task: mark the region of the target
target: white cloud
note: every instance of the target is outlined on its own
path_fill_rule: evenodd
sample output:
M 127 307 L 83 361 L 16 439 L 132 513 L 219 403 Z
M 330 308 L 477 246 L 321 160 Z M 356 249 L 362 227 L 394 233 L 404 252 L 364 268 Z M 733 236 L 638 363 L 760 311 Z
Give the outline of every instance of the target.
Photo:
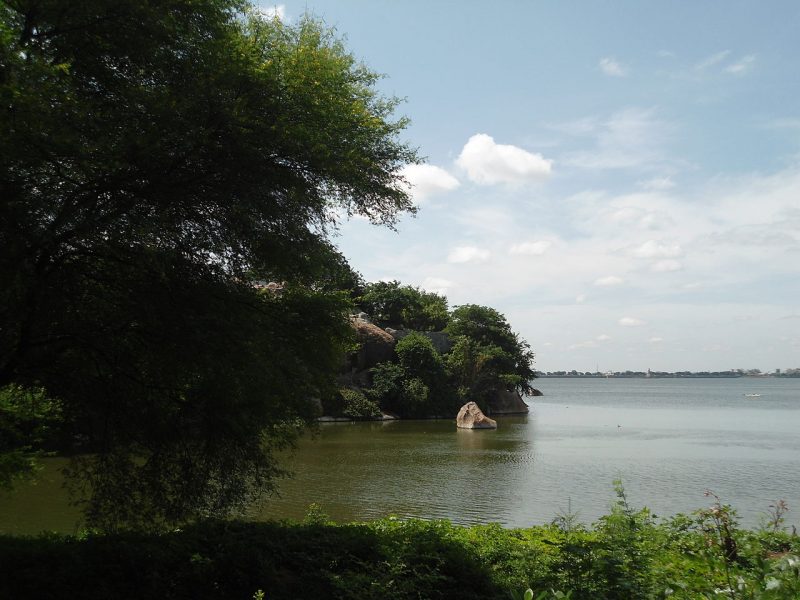
M 407 185 L 405 187 L 415 201 L 422 201 L 431 196 L 436 194 L 454 190 L 460 186 L 460 182 L 452 175 L 442 168 L 433 165 L 425 164 L 411 164 L 406 166 L 402 169 L 400 174 L 406 179 Z
M 519 218 L 517 215 L 503 207 L 482 204 L 468 209 L 459 210 L 456 214 L 451 214 L 451 218 L 460 225 L 465 237 L 483 239 L 490 238 L 501 238 L 514 230 Z
M 577 349 L 592 348 L 597 346 L 597 343 L 593 340 L 589 340 L 581 342 L 568 346 L 569 350 Z
M 659 51 L 658 51 L 657 55 L 662 58 L 673 58 L 677 56 L 674 52 L 667 50 L 661 50 Z
M 723 50 L 707 57 L 696 64 L 695 67 L 696 70 L 701 71 L 707 69 L 720 63 L 725 60 L 731 51 L 729 50 Z
M 616 169 L 637 167 L 664 161 L 662 147 L 670 137 L 672 127 L 658 118 L 654 108 L 646 109 L 633 107 L 616 112 L 605 121 L 598 123 L 592 133 L 596 139 L 594 149 L 571 152 L 564 159 L 565 164 L 587 169 Z
M 650 191 L 665 191 L 674 188 L 676 184 L 673 181 L 668 175 L 664 177 L 658 177 L 645 181 L 639 183 L 639 186 L 644 189 Z
M 552 242 L 545 240 L 541 240 L 537 241 L 525 242 L 514 245 L 510 248 L 509 253 L 516 255 L 540 256 L 546 253 L 552 245 Z
M 681 270 L 683 267 L 681 262 L 675 260 L 668 259 L 664 260 L 658 261 L 651 266 L 651 270 L 654 272 L 673 272 Z
M 550 175 L 552 168 L 552 161 L 544 158 L 541 154 L 532 153 L 513 145 L 497 144 L 491 136 L 484 134 L 475 134 L 467 141 L 456 161 L 457 165 L 466 171 L 468 178 L 475 183 L 487 185 L 501 183 L 517 184 L 542 180 Z
M 284 4 L 275 4 L 277 5 L 266 6 L 256 9 L 259 14 L 264 17 L 270 20 L 276 18 L 282 21 L 286 21 L 286 8 Z
M 447 258 L 447 262 L 456 264 L 465 263 L 481 263 L 485 262 L 489 259 L 491 254 L 488 250 L 482 249 L 472 246 L 460 246 L 453 249 L 449 254 Z
M 598 347 L 599 343 L 611 341 L 611 336 L 604 334 L 600 334 L 595 339 L 582 341 L 568 346 L 569 351 L 570 350 L 592 348 Z
M 548 129 L 571 136 L 578 136 L 590 134 L 596 131 L 598 127 L 598 119 L 594 117 L 585 117 L 565 122 L 554 123 L 547 125 Z
M 674 258 L 682 255 L 682 251 L 681 246 L 676 243 L 663 243 L 653 240 L 648 240 L 639 246 L 633 249 L 631 253 L 635 258 Z
M 794 132 L 800 129 L 800 118 L 794 118 L 790 117 L 788 118 L 778 118 L 770 120 L 765 123 L 766 127 L 771 129 L 784 130 Z
M 627 74 L 627 68 L 612 58 L 606 57 L 599 60 L 599 66 L 603 73 L 609 76 L 618 77 L 625 77 Z
M 619 319 L 618 324 L 625 327 L 634 327 L 641 326 L 647 324 L 642 320 L 637 318 L 629 317 L 624 317 Z
M 651 337 L 649 340 L 650 343 L 659 343 L 663 341 L 663 339 L 664 338 L 655 336 L 656 337 Z
M 622 284 L 624 281 L 623 279 L 617 276 L 610 275 L 596 279 L 594 282 L 594 286 L 607 287 L 614 286 Z
M 424 290 L 442 295 L 446 295 L 449 289 L 454 285 L 452 281 L 446 279 L 435 277 L 426 277 L 423 281 L 421 286 Z
M 586 295 L 584 294 L 578 294 L 580 295 L 576 296 L 575 301 L 576 304 L 581 304 L 585 302 L 586 300 Z
M 750 71 L 753 67 L 755 62 L 755 55 L 748 55 L 741 58 L 741 59 L 725 68 L 725 72 L 736 75 L 743 75 Z

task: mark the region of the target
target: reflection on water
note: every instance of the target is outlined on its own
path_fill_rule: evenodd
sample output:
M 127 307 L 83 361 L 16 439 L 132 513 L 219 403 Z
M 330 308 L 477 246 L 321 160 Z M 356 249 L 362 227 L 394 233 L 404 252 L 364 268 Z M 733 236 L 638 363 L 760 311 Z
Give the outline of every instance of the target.
M 607 511 L 613 498 L 612 480 L 622 478 L 633 506 L 648 505 L 659 516 L 691 511 L 708 504 L 703 492 L 709 487 L 738 509 L 746 525 L 755 525 L 772 500 L 785 499 L 790 506 L 789 523 L 800 523 L 800 380 L 756 379 L 716 380 L 613 380 L 545 379 L 536 383 L 546 396 L 534 399 L 529 417 L 499 417 L 497 430 L 458 430 L 452 420 L 323 424 L 315 437 L 306 439 L 286 462 L 297 476 L 280 484 L 281 495 L 251 509 L 251 519 L 302 517 L 314 501 L 336 520 L 370 519 L 390 514 L 428 518 L 448 518 L 460 523 L 496 521 L 514 527 L 548 522 L 569 505 L 588 523 Z M 26 487 L 12 496 L 0 497 L 0 531 L 33 532 L 44 528 L 71 531 L 77 515 L 66 503 L 56 470 L 58 462 L 50 462 L 39 485 Z M 744 393 L 762 393 L 756 403 Z

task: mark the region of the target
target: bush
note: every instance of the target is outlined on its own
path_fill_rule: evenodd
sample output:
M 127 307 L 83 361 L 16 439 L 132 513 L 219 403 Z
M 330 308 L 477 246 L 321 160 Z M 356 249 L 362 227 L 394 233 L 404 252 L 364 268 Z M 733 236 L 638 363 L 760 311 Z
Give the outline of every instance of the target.
M 342 388 L 340 393 L 344 401 L 342 415 L 354 419 L 367 419 L 381 417 L 381 412 L 379 406 L 373 401 L 369 399 L 359 390 L 347 388 Z
M 35 538 L 0 537 L 0 598 L 48 600 L 78 597 L 88 599 L 114 598 L 118 600 L 149 598 L 201 600 L 253 597 L 258 589 L 270 600 L 304 598 L 365 599 L 505 599 L 530 587 L 536 600 L 568 597 L 574 600 L 725 599 L 787 600 L 800 597 L 800 538 L 781 531 L 743 531 L 736 528 L 728 507 L 718 503 L 692 517 L 679 517 L 660 524 L 653 521 L 646 510 L 631 510 L 622 493 L 613 509 L 591 529 L 564 518 L 551 525 L 509 530 L 496 524 L 461 527 L 442 521 L 384 519 L 372 522 L 335 525 L 315 506 L 302 523 L 203 522 L 168 534 L 63 536 L 51 534 Z M 737 555 L 731 556 L 729 537 L 736 543 Z
M 340 388 L 330 395 L 322 399 L 322 404 L 323 414 L 327 416 L 340 417 L 345 417 L 353 419 L 368 419 L 380 417 L 381 413 L 379 406 L 374 400 L 366 397 L 364 393 L 359 390 L 351 388 Z

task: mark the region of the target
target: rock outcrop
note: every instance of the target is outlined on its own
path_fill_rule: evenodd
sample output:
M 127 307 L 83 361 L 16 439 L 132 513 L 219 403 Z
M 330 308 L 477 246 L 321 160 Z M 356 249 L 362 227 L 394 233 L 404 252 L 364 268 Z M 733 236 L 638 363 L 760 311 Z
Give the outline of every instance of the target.
M 355 356 L 354 367 L 359 371 L 370 369 L 379 363 L 391 360 L 395 343 L 395 339 L 381 328 L 363 319 L 356 318 L 352 321 L 359 347 Z
M 485 416 L 481 410 L 475 402 L 470 402 L 461 407 L 456 418 L 456 423 L 458 428 L 467 429 L 494 429 L 498 427 L 496 421 Z
M 365 388 L 371 385 L 370 369 L 379 363 L 391 360 L 393 356 L 395 340 L 392 336 L 376 325 L 370 322 L 369 317 L 364 313 L 351 316 L 351 322 L 358 345 L 357 349 L 347 355 L 342 365 L 337 380 L 340 386 L 347 386 L 361 388 Z
M 502 389 L 497 391 L 489 401 L 488 413 L 494 415 L 504 415 L 527 414 L 529 411 L 529 407 L 522 399 L 520 395 L 516 390 L 512 391 Z
M 534 396 L 543 396 L 543 394 L 540 390 L 536 389 L 533 389 L 531 394 L 529 395 Z

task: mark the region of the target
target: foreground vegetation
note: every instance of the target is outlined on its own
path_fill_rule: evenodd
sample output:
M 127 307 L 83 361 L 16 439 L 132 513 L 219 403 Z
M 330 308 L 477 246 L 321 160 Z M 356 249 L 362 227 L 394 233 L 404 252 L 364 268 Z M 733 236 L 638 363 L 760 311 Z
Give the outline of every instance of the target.
M 0 597 L 17 598 L 266 598 L 273 600 L 288 598 L 522 598 L 529 587 L 533 598 L 614 599 L 676 598 L 787 599 L 800 597 L 800 538 L 783 530 L 783 503 L 777 503 L 759 531 L 738 530 L 733 511 L 715 498 L 711 508 L 657 523 L 647 510 L 631 510 L 621 489 L 611 512 L 589 528 L 576 523 L 573 515 L 561 515 L 551 525 L 522 529 L 505 529 L 496 524 L 460 527 L 445 521 L 399 520 L 392 518 L 366 523 L 333 524 L 314 507 L 302 523 L 207 522 L 169 533 L 65 536 L 46 535 L 35 538 L 0 538 Z

